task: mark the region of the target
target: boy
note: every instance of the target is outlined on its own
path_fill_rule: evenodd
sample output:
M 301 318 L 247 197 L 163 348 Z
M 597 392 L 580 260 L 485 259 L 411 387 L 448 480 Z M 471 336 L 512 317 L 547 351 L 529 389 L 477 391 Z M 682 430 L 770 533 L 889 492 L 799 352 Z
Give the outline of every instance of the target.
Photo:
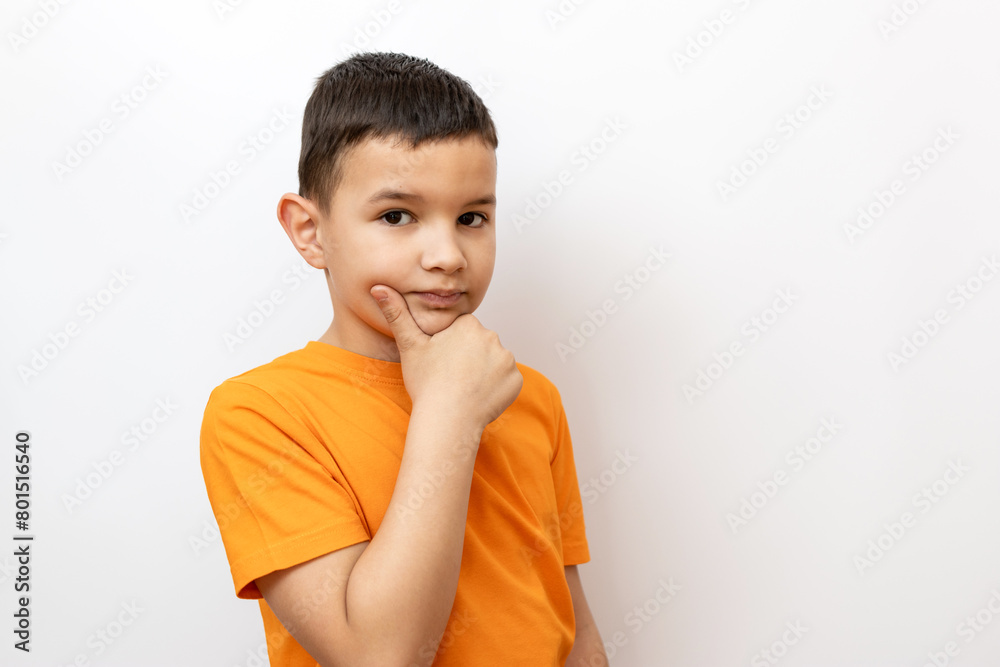
M 496 131 L 486 107 L 466 82 L 426 61 L 398 54 L 368 53 L 354 56 L 321 75 L 305 110 L 299 168 L 300 191 L 280 197 L 277 216 L 304 261 L 325 271 L 335 316 L 321 339 L 220 384 L 209 397 L 201 432 L 201 465 L 239 597 L 259 600 L 272 667 L 327 665 L 607 665 L 606 657 L 575 567 L 590 560 L 570 437 L 558 391 L 542 374 L 519 363 L 473 315 L 491 282 L 495 253 Z

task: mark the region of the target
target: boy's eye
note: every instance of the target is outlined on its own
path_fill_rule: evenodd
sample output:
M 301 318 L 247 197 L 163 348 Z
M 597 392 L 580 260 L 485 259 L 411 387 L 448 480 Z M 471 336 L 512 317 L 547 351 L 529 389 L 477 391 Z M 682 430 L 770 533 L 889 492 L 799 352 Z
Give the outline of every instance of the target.
M 479 227 L 483 225 L 487 220 L 486 216 L 480 213 L 469 212 L 462 215 L 457 219 L 462 225 Z M 473 224 L 476 222 L 475 217 L 478 216 L 482 220 L 477 224 Z
M 412 216 L 404 211 L 395 210 L 397 211 L 389 211 L 380 217 L 392 226 L 402 226 L 401 221 L 404 217 L 412 219 Z M 404 221 L 403 224 L 407 224 Z

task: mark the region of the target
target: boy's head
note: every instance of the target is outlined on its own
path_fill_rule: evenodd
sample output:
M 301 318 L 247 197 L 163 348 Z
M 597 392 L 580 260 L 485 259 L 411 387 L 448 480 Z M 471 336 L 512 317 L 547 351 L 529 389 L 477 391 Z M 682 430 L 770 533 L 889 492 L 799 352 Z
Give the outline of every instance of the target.
M 418 326 L 430 336 L 446 328 L 461 314 L 473 312 L 482 301 L 492 276 L 495 254 L 496 130 L 482 101 L 466 82 L 423 59 L 392 53 L 364 53 L 337 65 L 320 77 L 305 110 L 299 166 L 300 194 L 285 193 L 278 205 L 278 216 L 291 240 L 309 264 L 326 270 L 335 319 L 321 340 L 367 356 L 399 361 L 390 329 L 370 292 L 372 285 L 385 284 L 401 294 Z M 429 292 L 460 293 L 456 298 L 437 300 Z
M 304 112 L 301 149 L 298 170 L 300 186 L 299 195 L 314 201 L 322 213 L 327 214 L 332 197 L 343 178 L 346 159 L 352 149 L 367 139 L 395 139 L 406 142 L 411 149 L 429 141 L 454 138 L 477 137 L 495 150 L 498 145 L 496 130 L 487 108 L 467 82 L 426 60 L 395 53 L 362 53 L 336 65 L 319 77 Z

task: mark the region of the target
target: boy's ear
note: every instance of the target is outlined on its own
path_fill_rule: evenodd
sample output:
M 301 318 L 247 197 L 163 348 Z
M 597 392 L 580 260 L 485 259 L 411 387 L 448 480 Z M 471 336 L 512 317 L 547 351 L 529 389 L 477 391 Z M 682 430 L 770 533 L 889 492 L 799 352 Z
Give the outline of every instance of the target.
M 279 200 L 277 208 L 277 217 L 289 238 L 297 250 L 307 263 L 317 269 L 327 269 L 318 233 L 321 217 L 318 209 L 312 201 L 293 193 L 285 193 Z

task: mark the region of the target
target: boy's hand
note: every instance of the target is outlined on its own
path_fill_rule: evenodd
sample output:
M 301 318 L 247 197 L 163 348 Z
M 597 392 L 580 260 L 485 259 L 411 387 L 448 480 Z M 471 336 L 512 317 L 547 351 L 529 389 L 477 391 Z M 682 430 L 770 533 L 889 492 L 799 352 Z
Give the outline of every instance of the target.
M 414 405 L 427 403 L 452 413 L 456 419 L 466 419 L 479 428 L 483 428 L 499 417 L 518 395 L 524 382 L 516 366 L 513 354 L 502 346 L 496 333 L 486 328 L 471 314 L 462 314 L 447 328 L 430 337 L 417 326 L 402 295 L 388 286 L 376 285 L 371 290 L 393 334 L 399 353 L 405 387 Z M 379 302 L 380 291 L 384 291 L 386 298 Z

